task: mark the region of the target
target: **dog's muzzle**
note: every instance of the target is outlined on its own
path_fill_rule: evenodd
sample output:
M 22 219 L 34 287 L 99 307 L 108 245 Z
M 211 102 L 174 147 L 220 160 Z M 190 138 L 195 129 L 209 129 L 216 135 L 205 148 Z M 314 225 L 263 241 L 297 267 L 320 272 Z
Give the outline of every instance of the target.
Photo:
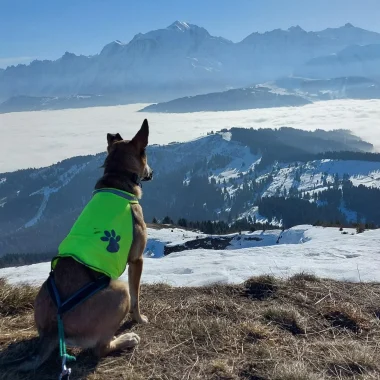
M 150 170 L 148 174 L 145 177 L 141 178 L 141 181 L 151 181 L 153 178 L 153 170 Z

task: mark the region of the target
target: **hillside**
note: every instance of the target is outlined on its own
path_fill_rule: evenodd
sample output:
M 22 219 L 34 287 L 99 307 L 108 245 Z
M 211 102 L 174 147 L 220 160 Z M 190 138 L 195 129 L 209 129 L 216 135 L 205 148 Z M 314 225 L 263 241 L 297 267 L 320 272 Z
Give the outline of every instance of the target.
M 2 104 L 3 112 L 12 112 L 16 98 L 21 108 L 21 97 L 58 98 L 60 107 L 77 106 L 109 101 L 118 104 L 128 102 L 137 102 L 146 103 L 167 101 L 180 97 L 202 94 L 276 80 L 277 78 L 290 75 L 311 60 L 333 54 L 338 54 L 353 45 L 375 46 L 380 43 L 380 34 L 358 28 L 348 24 L 340 28 L 333 28 L 317 32 L 308 32 L 297 26 L 285 30 L 277 29 L 263 33 L 252 33 L 241 41 L 234 43 L 224 38 L 213 36 L 203 27 L 183 22 L 177 21 L 167 27 L 135 35 L 132 40 L 126 43 L 117 40 L 109 43 L 97 54 L 90 56 L 78 55 L 68 52 L 56 60 L 36 60 L 27 65 L 12 66 L 0 71 L 0 103 L 15 98 L 9 103 Z M 352 67 L 349 74 L 339 73 L 333 76 L 350 75 L 372 75 L 374 70 L 366 72 L 368 65 L 362 66 Z M 83 94 L 91 97 L 84 101 L 64 100 Z M 324 76 L 332 71 L 322 65 L 319 69 Z M 57 101 L 51 101 L 50 107 L 57 107 Z M 26 102 L 25 109 L 31 105 Z M 99 94 L 106 97 L 99 99 Z
M 299 274 L 287 280 L 279 280 L 269 276 L 253 278 L 243 284 L 232 286 L 215 285 L 202 288 L 173 288 L 166 285 L 146 285 L 142 287 L 141 302 L 142 311 L 148 316 L 150 324 L 133 326 L 127 319 L 118 333 L 130 328 L 141 336 L 141 343 L 136 349 L 105 358 L 98 361 L 87 351 L 74 351 L 78 360 L 71 365 L 73 378 L 90 379 L 175 379 L 282 380 L 377 379 L 379 372 L 380 353 L 378 343 L 380 338 L 379 315 L 380 288 L 378 284 L 339 282 L 319 279 L 311 275 Z M 32 379 L 49 380 L 58 376 L 59 368 L 57 352 L 36 373 L 20 374 L 4 363 L 32 352 L 37 342 L 36 333 L 33 328 L 32 305 L 37 289 L 26 287 L 11 287 L 2 282 L 0 290 L 0 380 L 25 380 Z
M 14 96 L 0 104 L 0 113 L 31 111 L 47 110 L 66 109 L 71 108 L 71 109 L 111 105 L 121 103 L 127 103 L 128 99 L 119 100 L 112 97 L 97 95 L 77 95 L 62 97 L 35 97 L 18 95 L 20 96 Z
M 287 228 L 301 223 L 312 224 L 317 222 L 340 223 L 344 224 L 360 221 L 365 223 L 380 224 L 380 216 L 370 204 L 358 202 L 363 196 L 375 203 L 379 201 L 380 175 L 379 154 L 367 153 L 373 149 L 371 145 L 345 131 L 327 132 L 323 131 L 307 132 L 289 128 L 253 130 L 234 128 L 185 143 L 175 143 L 164 146 L 151 146 L 148 151 L 150 164 L 155 170 L 154 182 L 145 184 L 142 202 L 146 221 L 151 221 L 154 217 L 161 219 L 168 215 L 176 221 L 182 217 L 190 221 L 215 220 L 228 222 L 241 219 L 281 222 Z M 79 213 L 90 198 L 94 184 L 102 173 L 101 167 L 105 157 L 103 153 L 95 156 L 76 157 L 45 168 L 23 170 L 0 175 L 0 254 L 15 253 L 38 253 L 55 252 L 58 243 L 66 234 Z
M 226 111 L 263 108 L 294 106 L 302 106 L 316 101 L 320 101 L 336 99 L 380 99 L 380 86 L 378 82 L 365 77 L 354 77 L 350 76 L 323 80 L 294 77 L 281 78 L 275 81 L 247 88 L 236 89 L 220 92 L 181 98 L 172 100 L 168 102 L 153 104 L 143 108 L 140 112 L 179 113 L 209 111 Z
M 257 86 L 248 88 L 229 90 L 224 92 L 193 96 L 194 97 L 186 97 L 162 103 L 150 105 L 141 110 L 144 112 L 155 112 L 178 113 L 209 111 L 227 111 L 260 108 L 282 107 L 291 106 L 301 106 L 311 103 L 306 99 L 298 95 L 276 93 L 267 87 Z

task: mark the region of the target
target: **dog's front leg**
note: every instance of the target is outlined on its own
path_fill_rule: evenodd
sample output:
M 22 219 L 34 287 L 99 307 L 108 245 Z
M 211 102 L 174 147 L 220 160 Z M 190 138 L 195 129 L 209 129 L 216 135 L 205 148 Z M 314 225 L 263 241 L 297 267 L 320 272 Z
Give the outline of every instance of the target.
M 147 323 L 148 321 L 147 317 L 140 314 L 139 300 L 140 286 L 140 281 L 143 268 L 143 258 L 139 257 L 138 259 L 129 262 L 128 275 L 131 303 L 130 312 L 131 310 L 133 320 L 139 323 Z

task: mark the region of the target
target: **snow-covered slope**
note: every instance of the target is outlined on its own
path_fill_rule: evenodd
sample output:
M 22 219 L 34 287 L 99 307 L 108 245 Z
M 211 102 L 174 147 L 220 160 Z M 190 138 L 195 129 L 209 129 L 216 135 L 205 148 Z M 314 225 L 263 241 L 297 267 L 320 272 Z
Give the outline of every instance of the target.
M 184 143 L 175 143 L 161 146 L 155 145 L 148 148 L 149 162 L 155 172 L 154 182 L 144 184 L 144 195 L 142 201 L 145 217 L 148 222 L 155 217 L 159 219 L 169 216 L 175 221 L 185 217 L 188 221 L 217 220 L 228 222 L 238 219 L 250 219 L 290 227 L 299 223 L 314 223 L 320 221 L 347 223 L 356 220 L 358 213 L 368 222 L 380 223 L 380 217 L 362 204 L 347 206 L 354 197 L 371 196 L 376 203 L 380 186 L 380 159 L 378 155 L 362 153 L 371 150 L 372 146 L 346 131 L 327 132 L 323 131 L 309 132 L 289 128 L 254 130 L 232 128 Z M 94 185 L 101 175 L 105 154 L 93 156 L 76 157 L 42 169 L 33 169 L 0 175 L 0 255 L 8 253 L 38 253 L 55 252 L 57 246 L 71 227 L 73 222 L 90 198 Z M 295 198 L 303 203 L 296 208 L 307 207 L 300 220 L 289 218 L 289 210 L 280 211 L 285 200 L 277 200 L 281 203 L 265 208 L 260 202 L 267 197 Z M 321 216 L 316 209 L 310 210 L 309 203 L 315 205 L 326 205 L 326 201 L 318 198 L 318 193 L 344 188 L 349 182 L 358 195 L 348 196 L 351 191 L 332 195 L 337 204 L 330 204 Z M 337 197 L 343 201 L 348 203 L 339 203 Z M 341 153 L 348 150 L 352 153 Z M 334 154 L 330 151 L 342 152 Z
M 333 183 L 334 179 L 334 175 L 338 175 L 341 179 L 345 173 L 349 174 L 348 179 L 356 186 L 362 185 L 374 188 L 380 188 L 380 162 L 373 162 L 346 160 L 337 160 L 323 159 L 308 162 L 298 167 L 282 165 L 273 173 L 273 179 L 262 195 L 265 196 L 272 196 L 278 193 L 288 192 L 295 185 L 299 191 L 306 192 L 322 191 L 326 186 L 326 182 Z M 298 173 L 300 178 L 296 178 Z M 258 180 L 262 179 L 259 176 Z
M 304 225 L 295 227 L 282 233 L 282 237 L 276 245 L 277 238 L 281 235 L 281 230 L 262 233 L 246 234 L 245 237 L 258 237 L 264 239 L 258 245 L 256 240 L 245 241 L 240 247 L 239 241 L 235 241 L 234 246 L 224 250 L 209 250 L 201 249 L 174 253 L 162 258 L 146 258 L 142 278 L 142 283 L 166 283 L 176 286 L 200 286 L 215 283 L 240 283 L 252 276 L 263 274 L 269 274 L 284 277 L 303 271 L 312 273 L 318 276 L 342 280 L 359 281 L 380 281 L 380 257 L 379 253 L 380 239 L 380 230 L 367 231 L 361 234 L 355 234 L 353 230 L 340 231 L 336 228 L 326 228 Z M 19 283 L 40 284 L 47 278 L 50 268 L 50 262 L 23 267 L 0 269 L 0 276 L 5 278 L 11 283 Z M 161 248 L 158 243 L 162 244 L 171 241 L 182 241 L 189 238 L 190 233 L 175 229 L 171 230 L 165 229 L 156 231 L 149 230 L 148 254 L 161 252 Z M 122 279 L 127 281 L 127 274 L 123 274 Z M 184 232 L 189 235 L 183 237 Z

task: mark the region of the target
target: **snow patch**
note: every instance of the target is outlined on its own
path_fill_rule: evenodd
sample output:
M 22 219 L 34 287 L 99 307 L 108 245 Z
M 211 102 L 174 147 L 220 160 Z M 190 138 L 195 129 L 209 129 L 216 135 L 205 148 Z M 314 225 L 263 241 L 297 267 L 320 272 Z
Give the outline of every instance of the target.
M 232 133 L 230 132 L 222 132 L 221 134 L 224 140 L 229 141 L 231 141 Z
M 145 259 L 142 283 L 166 283 L 176 286 L 201 286 L 216 283 L 238 284 L 253 276 L 264 274 L 270 274 L 280 277 L 286 277 L 302 271 L 309 272 L 321 277 L 352 281 L 380 281 L 380 257 L 377 250 L 380 245 L 380 230 L 367 231 L 357 235 L 353 229 L 344 229 L 345 235 L 336 228 L 315 227 L 308 225 L 294 227 L 282 233 L 278 230 L 263 232 L 247 233 L 245 237 L 256 237 L 264 239 L 256 242 L 262 246 L 249 247 L 245 244 L 253 244 L 256 240 L 245 240 L 240 247 L 238 239 L 234 240 L 235 247 L 224 250 L 213 250 L 199 249 L 174 253 L 159 259 Z M 21 283 L 40 284 L 45 281 L 50 270 L 50 262 L 28 266 L 0 269 L 0 277 L 6 278 L 10 283 L 17 284 Z M 164 229 L 165 230 L 149 230 L 149 239 L 161 242 L 181 238 L 183 233 L 190 233 L 185 239 L 193 237 L 189 231 Z M 120 279 L 127 281 L 127 271 Z

